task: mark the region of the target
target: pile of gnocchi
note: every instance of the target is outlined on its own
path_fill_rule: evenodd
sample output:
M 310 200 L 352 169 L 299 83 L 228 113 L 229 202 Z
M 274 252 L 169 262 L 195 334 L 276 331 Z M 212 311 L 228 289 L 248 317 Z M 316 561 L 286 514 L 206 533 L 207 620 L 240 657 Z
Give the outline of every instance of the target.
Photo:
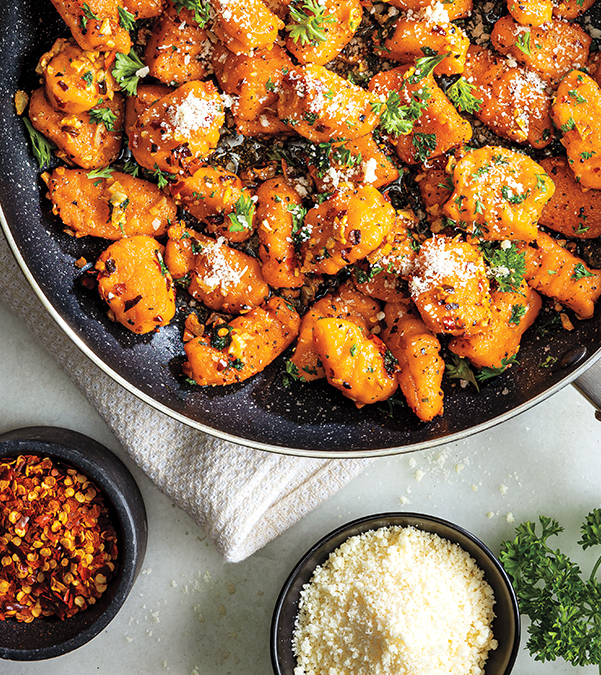
M 470 370 L 483 378 L 500 373 L 515 364 L 521 340 L 545 305 L 556 314 L 561 330 L 572 330 L 575 320 L 591 319 L 601 288 L 601 274 L 580 255 L 581 242 L 601 236 L 601 72 L 586 17 L 594 0 L 523 0 L 472 6 L 472 0 L 158 0 L 50 0 L 69 29 L 38 61 L 39 88 L 16 95 L 17 110 L 24 117 L 56 217 L 69 235 L 105 239 L 106 247 L 93 266 L 94 283 L 112 320 L 138 335 L 162 329 L 186 306 L 183 377 L 202 387 L 239 383 L 255 375 L 281 355 L 287 376 L 307 382 L 323 377 L 359 408 L 401 395 L 420 420 L 429 422 L 444 411 L 442 376 Z M 225 145 L 246 148 L 249 160 L 233 163 Z

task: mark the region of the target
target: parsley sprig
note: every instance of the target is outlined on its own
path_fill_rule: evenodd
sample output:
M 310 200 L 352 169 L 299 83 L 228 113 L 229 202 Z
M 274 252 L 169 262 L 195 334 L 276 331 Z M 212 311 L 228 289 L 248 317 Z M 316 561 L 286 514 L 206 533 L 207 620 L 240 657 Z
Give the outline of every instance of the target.
M 121 89 L 131 96 L 137 95 L 137 88 L 140 78 L 137 74 L 140 70 L 144 68 L 144 64 L 133 49 L 127 55 L 119 53 L 116 54 L 115 61 L 115 65 L 112 71 L 114 77 L 118 83 Z
M 317 45 L 327 40 L 325 25 L 336 22 L 336 20 L 333 14 L 326 14 L 326 8 L 321 5 L 315 0 L 304 0 L 301 2 L 297 2 L 292 5 L 290 11 L 290 15 L 291 23 L 286 25 L 286 29 L 289 33 L 292 40 L 304 46 L 310 43 Z
M 427 102 L 431 95 L 427 89 L 424 89 L 419 98 L 413 97 L 408 105 L 401 105 L 401 97 L 397 91 L 390 91 L 385 102 L 372 102 L 371 107 L 374 112 L 378 113 L 382 112 L 380 119 L 379 126 L 389 133 L 395 135 L 408 135 L 413 129 L 414 123 L 421 115 L 423 110 L 427 108 Z
M 97 107 L 89 110 L 88 114 L 91 122 L 96 124 L 103 123 L 107 130 L 110 132 L 114 131 L 114 125 L 117 119 L 117 115 L 108 107 Z
M 174 0 L 173 4 L 179 15 L 182 9 L 187 9 L 193 12 L 195 20 L 202 29 L 210 21 L 210 7 L 209 3 L 202 0 Z
M 249 193 L 242 192 L 236 203 L 233 211 L 228 216 L 230 220 L 229 231 L 234 232 L 242 232 L 252 229 L 252 223 L 255 210 L 255 203 Z
M 521 613 L 529 616 L 531 623 L 528 629 L 530 637 L 526 645 L 534 659 L 543 662 L 563 658 L 574 666 L 601 665 L 601 582 L 595 577 L 601 565 L 601 557 L 597 560 L 588 579 L 583 578 L 579 566 L 558 549 L 554 550 L 548 546 L 547 539 L 564 531 L 557 521 L 542 515 L 539 520 L 542 531 L 537 534 L 537 524 L 527 521 L 518 526 L 514 540 L 502 542 L 500 559 L 507 572 L 512 579 Z M 596 509 L 587 515 L 581 527 L 581 540 L 577 543 L 584 549 L 601 545 L 601 509 Z
M 447 89 L 446 94 L 455 107 L 460 112 L 465 112 L 472 114 L 479 111 L 483 103 L 482 99 L 478 99 L 473 95 L 472 90 L 476 89 L 476 86 L 469 83 L 464 77 L 461 77 Z
M 40 169 L 50 166 L 52 151 L 57 147 L 33 127 L 31 123 L 27 118 L 22 118 L 28 132 L 30 139 L 33 153 Z
M 507 248 L 500 247 L 495 247 L 492 242 L 482 242 L 479 247 L 485 259 L 489 266 L 489 271 L 492 277 L 496 279 L 500 292 L 520 292 L 520 290 L 526 270 L 525 253 L 518 250 L 517 246 L 513 243 Z

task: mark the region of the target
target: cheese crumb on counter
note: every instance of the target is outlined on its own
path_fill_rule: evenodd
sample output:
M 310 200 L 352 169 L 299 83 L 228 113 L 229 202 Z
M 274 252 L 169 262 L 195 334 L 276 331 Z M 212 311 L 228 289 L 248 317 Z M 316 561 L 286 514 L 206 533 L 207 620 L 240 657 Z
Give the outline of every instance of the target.
M 310 582 L 303 587 L 293 638 L 293 647 L 297 662 L 294 675 L 330 675 L 334 674 L 373 675 L 481 675 L 489 652 L 498 646 L 491 629 L 493 617 L 494 594 L 477 564 L 461 547 L 433 534 L 410 527 L 389 527 L 371 531 L 350 538 L 331 554 L 322 566 L 317 567 Z

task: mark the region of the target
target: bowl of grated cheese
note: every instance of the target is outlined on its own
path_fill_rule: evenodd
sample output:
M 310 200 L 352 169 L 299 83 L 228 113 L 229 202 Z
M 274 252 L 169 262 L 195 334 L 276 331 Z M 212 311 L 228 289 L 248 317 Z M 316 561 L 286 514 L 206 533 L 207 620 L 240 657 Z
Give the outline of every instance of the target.
M 291 572 L 280 593 L 274 611 L 271 629 L 271 659 L 275 675 L 493 675 L 508 675 L 514 666 L 520 640 L 520 619 L 516 596 L 509 579 L 499 561 L 483 543 L 465 529 L 437 517 L 414 513 L 384 513 L 355 520 L 331 532 L 309 549 Z

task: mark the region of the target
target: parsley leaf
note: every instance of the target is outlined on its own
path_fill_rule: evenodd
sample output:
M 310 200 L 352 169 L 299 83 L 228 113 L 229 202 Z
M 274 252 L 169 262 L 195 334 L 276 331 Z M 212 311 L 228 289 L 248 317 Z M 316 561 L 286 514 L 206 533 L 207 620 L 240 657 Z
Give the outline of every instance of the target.
M 416 156 L 421 162 L 425 162 L 436 148 L 437 142 L 436 134 L 415 133 L 412 142 L 416 152 Z
M 531 49 L 530 44 L 531 32 L 528 30 L 520 34 L 516 40 L 515 44 L 525 55 L 531 56 Z
M 97 169 L 91 171 L 86 174 L 87 178 L 92 180 L 97 179 L 111 178 L 113 170 L 110 166 Z
M 503 198 L 511 204 L 514 205 L 520 205 L 526 200 L 530 193 L 530 189 L 523 193 L 518 193 L 514 191 L 506 185 L 503 185 L 501 191 Z
M 448 55 L 448 53 L 432 56 L 426 56 L 416 59 L 415 64 L 415 70 L 407 79 L 408 84 L 416 84 L 429 75 Z
M 371 104 L 372 110 L 377 113 L 383 109 L 379 124 L 386 132 L 395 135 L 406 135 L 412 132 L 414 123 L 421 115 L 423 110 L 427 108 L 427 102 L 432 94 L 425 88 L 419 98 L 412 97 L 410 104 L 406 105 L 400 105 L 401 101 L 400 94 L 396 91 L 390 91 L 385 103 L 379 102 Z
M 445 374 L 452 379 L 458 379 L 466 381 L 472 384 L 478 392 L 480 390 L 478 382 L 468 360 L 455 354 L 451 354 L 451 362 L 445 362 Z
M 593 273 L 587 270 L 583 263 L 578 262 L 574 267 L 574 270 L 570 278 L 574 280 L 579 280 L 583 278 L 589 277 L 593 277 L 594 275 Z
M 49 166 L 52 155 L 52 151 L 57 147 L 33 127 L 31 123 L 27 118 L 22 118 L 29 135 L 33 153 L 40 169 L 44 169 L 45 167 Z
M 234 211 L 228 214 L 230 220 L 229 231 L 234 232 L 242 232 L 252 229 L 252 222 L 255 209 L 255 203 L 253 200 L 251 195 L 243 191 L 235 204 Z
M 485 259 L 489 266 L 489 272 L 496 280 L 499 286 L 500 292 L 519 292 L 526 270 L 525 253 L 518 250 L 517 246 L 513 242 L 509 248 L 496 247 L 490 242 L 482 242 L 479 247 Z
M 483 100 L 476 98 L 471 91 L 477 87 L 468 82 L 464 77 L 461 77 L 447 89 L 446 94 L 455 107 L 460 112 L 466 112 L 472 114 L 478 112 L 483 104 Z
M 119 22 L 121 27 L 128 31 L 131 31 L 135 29 L 135 23 L 136 19 L 134 14 L 130 13 L 128 10 L 123 7 L 118 7 Z
M 483 382 L 499 375 L 505 371 L 511 364 L 518 364 L 516 356 L 512 355 L 513 356 L 502 358 L 500 367 L 482 367 L 476 377 L 479 382 Z
M 108 132 L 114 131 L 114 124 L 118 116 L 109 108 L 96 107 L 88 111 L 88 114 L 91 122 L 96 124 L 103 123 Z
M 304 46 L 310 43 L 317 45 L 327 40 L 326 31 L 324 25 L 336 22 L 336 20 L 333 14 L 325 15 L 326 9 L 315 0 L 304 0 L 301 2 L 296 2 L 291 6 L 290 13 L 290 18 L 292 22 L 286 25 L 286 29 L 289 33 L 292 40 Z
M 520 321 L 524 317 L 526 313 L 526 309 L 525 305 L 519 304 L 515 305 L 512 305 L 511 310 L 511 314 L 508 323 L 511 324 L 519 325 Z
M 210 4 L 202 0 L 173 0 L 174 6 L 178 13 L 179 14 L 183 8 L 193 11 L 195 20 L 201 28 L 205 27 L 210 18 Z
M 137 95 L 137 88 L 140 78 L 137 73 L 144 68 L 144 64 L 133 49 L 127 55 L 117 52 L 115 58 L 115 65 L 112 71 L 114 77 L 122 90 L 131 96 Z
M 588 579 L 583 578 L 579 566 L 558 549 L 552 549 L 547 543 L 548 538 L 564 531 L 556 520 L 539 515 L 540 535 L 536 523 L 528 521 L 517 526 L 515 539 L 502 542 L 500 560 L 513 582 L 521 613 L 529 616 L 531 622 L 528 629 L 529 637 L 526 646 L 535 659 L 542 662 L 562 658 L 574 666 L 601 665 L 601 632 L 598 627 L 601 614 L 601 583 L 595 578 L 601 562 L 601 557 L 597 560 Z M 601 545 L 601 510 L 596 509 L 587 515 L 581 527 L 582 538 L 578 543 L 584 548 Z

